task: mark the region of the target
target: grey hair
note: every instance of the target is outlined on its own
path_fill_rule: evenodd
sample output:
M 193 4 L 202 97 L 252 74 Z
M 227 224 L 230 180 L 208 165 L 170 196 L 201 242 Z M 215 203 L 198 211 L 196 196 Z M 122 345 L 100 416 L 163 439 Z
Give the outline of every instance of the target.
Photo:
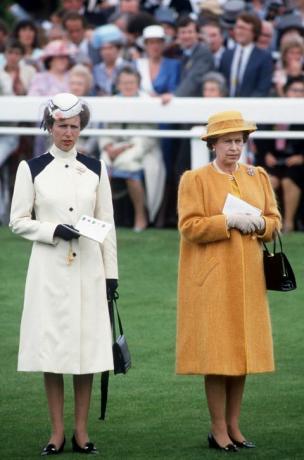
M 202 90 L 203 88 L 205 83 L 210 81 L 214 82 L 218 85 L 220 92 L 223 96 L 227 96 L 228 92 L 226 80 L 224 76 L 220 73 L 215 71 L 210 71 L 205 74 L 202 80 Z

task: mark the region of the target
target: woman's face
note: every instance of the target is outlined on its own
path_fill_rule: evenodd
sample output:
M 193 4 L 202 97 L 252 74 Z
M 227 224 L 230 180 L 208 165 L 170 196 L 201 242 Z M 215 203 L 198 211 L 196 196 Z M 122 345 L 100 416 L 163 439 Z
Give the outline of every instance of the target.
M 145 49 L 148 56 L 148 57 L 153 58 L 160 58 L 162 55 L 164 47 L 164 40 L 157 38 L 150 38 L 145 40 Z
M 60 149 L 64 151 L 68 151 L 73 148 L 78 139 L 80 132 L 80 116 L 78 115 L 70 118 L 55 120 L 53 126 L 50 130 L 50 133 L 52 136 L 54 144 Z
M 293 61 L 301 61 L 303 58 L 303 54 L 301 49 L 302 48 L 294 46 L 296 47 L 291 47 L 286 53 L 286 62 L 289 63 Z
M 100 48 L 100 52 L 102 59 L 105 64 L 108 64 L 113 65 L 116 61 L 119 55 L 120 50 L 119 49 L 115 44 L 105 44 Z
M 121 94 L 126 97 L 132 97 L 137 96 L 139 88 L 139 84 L 138 79 L 135 75 L 131 75 L 126 73 L 121 73 L 119 77 L 119 80 L 117 86 L 118 89 Z
M 75 95 L 79 97 L 87 95 L 89 88 L 89 86 L 87 81 L 85 77 L 81 75 L 72 75 L 69 82 L 70 92 Z
M 35 38 L 35 32 L 31 27 L 27 26 L 20 29 L 18 35 L 19 40 L 25 47 L 32 46 Z
M 10 67 L 16 67 L 20 64 L 19 63 L 23 56 L 20 50 L 21 49 L 15 48 L 10 48 L 12 49 L 8 49 L 5 53 L 6 60 L 6 64 Z
M 219 167 L 222 168 L 227 167 L 225 168 L 233 167 L 238 161 L 241 155 L 243 146 L 244 145 L 243 134 L 241 131 L 236 133 L 231 133 L 220 136 L 216 141 L 214 145 L 216 160 Z
M 203 87 L 203 97 L 222 97 L 223 95 L 220 90 L 220 88 L 218 84 L 214 81 L 206 81 Z
M 51 70 L 58 73 L 64 73 L 68 70 L 69 66 L 69 58 L 66 56 L 56 56 L 51 59 L 50 66 L 50 70 Z

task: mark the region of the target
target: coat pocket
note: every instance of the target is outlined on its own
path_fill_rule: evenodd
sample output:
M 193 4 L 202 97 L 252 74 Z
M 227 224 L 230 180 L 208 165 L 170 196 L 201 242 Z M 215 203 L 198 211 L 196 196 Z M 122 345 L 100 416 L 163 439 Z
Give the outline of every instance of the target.
M 217 259 L 212 257 L 213 258 L 208 259 L 205 264 L 196 270 L 195 275 L 195 279 L 196 283 L 200 286 L 204 286 L 203 285 L 211 273 L 219 263 Z

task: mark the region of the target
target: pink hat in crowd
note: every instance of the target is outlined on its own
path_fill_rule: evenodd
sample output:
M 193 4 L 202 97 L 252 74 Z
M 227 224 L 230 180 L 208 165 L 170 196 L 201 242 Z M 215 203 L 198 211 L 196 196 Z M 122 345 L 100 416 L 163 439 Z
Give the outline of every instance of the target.
M 59 40 L 54 40 L 48 43 L 45 47 L 42 54 L 41 59 L 46 60 L 50 58 L 55 57 L 64 56 L 72 58 L 76 53 L 76 49 L 75 45 L 66 42 L 66 41 L 57 39 Z

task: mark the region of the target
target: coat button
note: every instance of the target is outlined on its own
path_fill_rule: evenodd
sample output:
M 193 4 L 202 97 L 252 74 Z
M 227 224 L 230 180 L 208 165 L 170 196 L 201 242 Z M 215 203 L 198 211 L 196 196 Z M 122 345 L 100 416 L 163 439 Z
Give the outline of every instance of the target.
M 65 168 L 68 168 L 70 166 L 67 164 L 65 164 Z
M 74 256 L 72 257 L 76 257 L 76 255 L 77 255 L 74 251 L 72 255 Z
M 71 206 L 69 209 L 69 211 L 73 211 L 74 210 Z

